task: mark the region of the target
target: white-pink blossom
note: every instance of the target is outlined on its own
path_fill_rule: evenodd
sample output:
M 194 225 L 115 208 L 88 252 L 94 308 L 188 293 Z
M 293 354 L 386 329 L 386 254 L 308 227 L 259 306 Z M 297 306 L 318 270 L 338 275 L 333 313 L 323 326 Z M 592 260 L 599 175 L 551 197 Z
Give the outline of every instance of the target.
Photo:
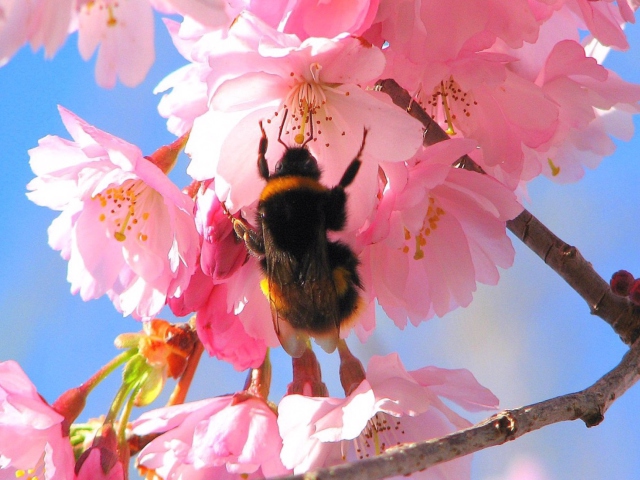
M 361 39 L 350 37 L 334 39 L 309 38 L 301 42 L 296 36 L 280 33 L 250 14 L 244 13 L 237 18 L 225 39 L 207 45 L 198 42 L 197 61 L 207 60 L 211 72 L 206 76 L 210 110 L 195 119 L 186 151 L 193 157 L 187 172 L 197 180 L 215 179 L 216 194 L 232 212 L 253 205 L 265 183 L 257 173 L 256 160 L 260 134 L 259 122 L 262 121 L 270 141 L 267 156 L 271 168 L 282 155 L 283 147 L 277 139 L 290 146 L 300 145 L 313 134 L 313 140 L 307 145 L 323 170 L 323 182 L 330 186 L 337 183 L 360 147 L 365 127 L 370 131 L 363 154 L 363 164 L 353 184 L 349 186 L 349 197 L 354 200 L 349 208 L 349 229 L 357 228 L 372 211 L 375 195 L 375 183 L 378 161 L 402 161 L 414 154 L 421 142 L 422 125 L 391 103 L 385 95 L 364 90 L 361 86 L 373 83 L 382 72 L 384 65 L 382 52 Z M 184 89 L 169 93 L 166 97 L 187 93 Z M 180 113 L 173 110 L 172 117 Z
M 248 478 L 256 478 L 283 475 L 290 471 L 281 464 L 280 455 L 282 444 L 274 412 L 264 400 L 245 393 L 239 393 L 155 410 L 145 413 L 132 423 L 132 433 L 138 435 L 161 433 L 138 454 L 137 465 L 147 470 L 153 470 L 165 480 L 184 478 L 224 478 L 242 475 Z
M 207 350 L 210 354 L 233 365 L 236 370 L 241 371 L 250 368 L 257 368 L 263 363 L 267 350 L 265 341 L 250 336 L 246 333 L 245 328 L 239 316 L 230 311 L 227 300 L 228 294 L 226 284 L 212 286 L 211 292 L 207 301 L 197 312 L 196 319 L 196 325 L 198 336 Z M 264 321 L 269 324 L 270 312 L 265 310 Z
M 28 197 L 37 204 L 62 211 L 49 228 L 49 242 L 69 263 L 67 276 L 73 293 L 79 293 L 85 301 L 107 294 L 120 312 L 142 318 L 152 317 L 163 307 L 168 297 L 180 296 L 194 270 L 198 252 L 199 241 L 193 218 L 193 201 L 172 183 L 163 171 L 144 157 L 137 147 L 92 126 L 65 109 L 60 107 L 61 117 L 74 142 L 55 136 L 48 136 L 40 140 L 39 146 L 30 151 L 32 171 L 38 176 L 28 184 Z
M 376 15 L 380 0 L 297 0 L 290 7 L 283 30 L 288 33 L 294 33 L 301 39 L 312 37 L 324 37 L 331 38 L 346 33 L 356 36 L 363 34 L 371 25 Z
M 535 171 L 534 166 L 546 176 L 558 182 L 576 181 L 584 175 L 584 166 L 595 168 L 604 155 L 611 155 L 615 149 L 615 145 L 609 135 L 629 139 L 633 132 L 632 114 L 640 112 L 640 86 L 623 81 L 613 72 L 600 65 L 595 59 L 586 55 L 585 50 L 578 42 L 566 39 L 554 45 L 536 80 L 546 95 L 559 105 L 559 125 L 552 139 L 538 148 L 525 149 L 527 161 L 534 163 L 528 170 Z
M 68 434 L 63 432 L 63 417 L 44 401 L 20 366 L 14 361 L 0 362 L 0 469 L 2 478 L 19 478 L 26 475 L 30 478 L 39 478 L 45 480 L 70 480 L 74 478 L 74 459 Z
M 408 373 L 395 353 L 384 357 L 374 356 L 369 362 L 365 380 L 344 399 L 328 397 L 308 397 L 300 395 L 286 395 L 278 406 L 278 423 L 283 440 L 282 459 L 285 466 L 291 468 L 297 473 L 335 464 L 375 456 L 398 444 L 442 436 L 459 429 L 469 427 L 470 423 L 444 404 L 442 397 L 469 411 L 477 411 L 497 408 L 498 400 L 489 390 L 481 386 L 468 370 L 447 370 L 434 367 L 427 367 Z M 415 478 L 434 479 L 461 479 L 470 476 L 470 457 L 460 459 L 436 466 L 415 475 Z
M 27 41 L 34 51 L 44 46 L 45 58 L 51 58 L 63 44 L 70 30 L 74 19 L 74 0 L 0 0 L 0 66 L 4 65 Z
M 462 155 L 473 151 L 475 144 L 472 140 L 457 139 L 439 143 L 426 148 L 417 156 L 418 161 L 407 169 L 387 164 L 385 171 L 388 180 L 376 218 L 359 240 L 366 245 L 361 255 L 363 276 L 370 282 L 372 293 L 389 316 L 402 328 L 407 324 L 407 317 L 414 325 L 435 315 L 442 316 L 458 306 L 468 306 L 478 283 L 496 284 L 499 278 L 498 267 L 507 268 L 513 263 L 514 252 L 511 242 L 506 234 L 506 221 L 518 215 L 522 208 L 511 191 L 491 177 L 451 166 Z

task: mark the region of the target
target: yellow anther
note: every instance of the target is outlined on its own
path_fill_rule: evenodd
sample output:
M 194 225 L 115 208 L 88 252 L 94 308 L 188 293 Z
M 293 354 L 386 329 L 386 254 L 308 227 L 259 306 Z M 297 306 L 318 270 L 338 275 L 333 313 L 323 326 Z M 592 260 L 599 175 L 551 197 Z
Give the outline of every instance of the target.
M 558 166 L 556 166 L 551 158 L 548 158 L 548 163 L 550 167 L 552 176 L 557 176 L 560 172 L 561 168 Z

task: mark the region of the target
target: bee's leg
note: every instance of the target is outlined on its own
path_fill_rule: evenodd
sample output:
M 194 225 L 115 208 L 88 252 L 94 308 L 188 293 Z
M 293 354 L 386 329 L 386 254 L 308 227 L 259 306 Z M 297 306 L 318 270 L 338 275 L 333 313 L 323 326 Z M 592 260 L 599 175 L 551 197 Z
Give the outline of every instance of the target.
M 262 257 L 264 254 L 264 242 L 261 235 L 250 227 L 243 219 L 234 217 L 228 210 L 223 202 L 222 204 L 222 209 L 231 222 L 236 236 L 242 240 L 251 254 L 257 257 Z
M 360 168 L 361 163 L 360 157 L 363 151 L 368 130 L 364 129 L 362 143 L 356 156 L 349 165 L 345 171 L 339 183 L 329 191 L 327 207 L 325 214 L 325 225 L 328 230 L 338 231 L 345 227 L 346 219 L 346 197 L 345 188 L 352 183 Z
M 362 162 L 359 158 L 355 158 L 350 164 L 344 173 L 338 185 L 340 188 L 344 188 L 351 184 L 360 168 Z
M 257 160 L 258 170 L 260 175 L 263 179 L 268 180 L 269 176 L 269 170 L 267 161 L 265 155 L 267 150 L 268 144 L 268 140 L 264 129 L 261 120 L 259 124 L 261 132 L 261 137 L 259 145 L 258 156 L 258 162 Z
M 325 226 L 328 230 L 339 231 L 343 229 L 346 222 L 346 194 L 344 188 L 339 185 L 331 189 L 328 194 L 328 200 L 326 204 L 325 217 Z
M 338 185 L 343 188 L 345 188 L 351 184 L 359 170 L 361 163 L 360 157 L 363 151 L 365 145 L 365 141 L 367 136 L 368 131 L 365 127 L 363 134 L 363 139 L 359 151 L 354 159 L 347 168 L 344 173 Z
M 234 218 L 232 217 L 233 228 L 238 237 L 243 240 L 249 252 L 256 257 L 261 257 L 265 255 L 264 242 L 262 236 L 241 219 Z

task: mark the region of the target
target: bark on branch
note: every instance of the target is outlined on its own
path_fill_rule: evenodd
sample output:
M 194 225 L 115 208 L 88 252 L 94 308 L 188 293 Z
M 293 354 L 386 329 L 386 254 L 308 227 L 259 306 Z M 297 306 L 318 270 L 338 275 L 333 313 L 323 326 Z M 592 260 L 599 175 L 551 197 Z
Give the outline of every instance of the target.
M 604 419 L 604 414 L 615 400 L 640 379 L 640 341 L 637 341 L 623 358 L 620 364 L 587 389 L 520 408 L 503 411 L 474 426 L 443 437 L 426 441 L 402 445 L 388 450 L 382 455 L 357 462 L 318 470 L 300 475 L 281 478 L 288 480 L 326 480 L 330 479 L 353 480 L 371 480 L 400 475 L 407 475 L 427 468 L 486 448 L 503 444 L 530 432 L 555 423 L 580 419 L 589 427 L 597 425 Z
M 587 302 L 591 312 L 606 321 L 627 345 L 632 345 L 640 336 L 640 308 L 635 307 L 627 298 L 615 295 L 611 290 L 608 282 L 603 279 L 584 258 L 576 248 L 563 241 L 547 228 L 531 213 L 525 209 L 520 215 L 507 223 L 507 228 L 559 275 Z M 391 79 L 378 81 L 376 89 L 389 95 L 392 101 L 422 123 L 425 127 L 424 144 L 430 145 L 450 138 L 440 126 L 411 97 L 408 92 Z M 468 156 L 463 156 L 457 164 L 463 168 L 483 173 L 481 168 Z

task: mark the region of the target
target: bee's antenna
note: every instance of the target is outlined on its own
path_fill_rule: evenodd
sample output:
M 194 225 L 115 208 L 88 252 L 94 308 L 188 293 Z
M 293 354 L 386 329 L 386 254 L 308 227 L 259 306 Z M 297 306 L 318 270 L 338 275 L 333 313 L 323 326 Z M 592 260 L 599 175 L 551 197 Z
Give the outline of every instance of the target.
M 287 116 L 288 112 L 288 108 L 284 108 L 284 114 L 282 122 L 279 129 L 278 142 L 282 144 L 285 148 L 289 147 L 282 141 L 281 136 L 283 131 Z
M 313 139 L 313 135 L 314 131 L 313 130 L 313 126 L 312 111 L 310 110 L 309 109 L 308 113 L 310 129 L 309 132 L 309 137 L 302 143 L 301 147 L 303 147 Z

